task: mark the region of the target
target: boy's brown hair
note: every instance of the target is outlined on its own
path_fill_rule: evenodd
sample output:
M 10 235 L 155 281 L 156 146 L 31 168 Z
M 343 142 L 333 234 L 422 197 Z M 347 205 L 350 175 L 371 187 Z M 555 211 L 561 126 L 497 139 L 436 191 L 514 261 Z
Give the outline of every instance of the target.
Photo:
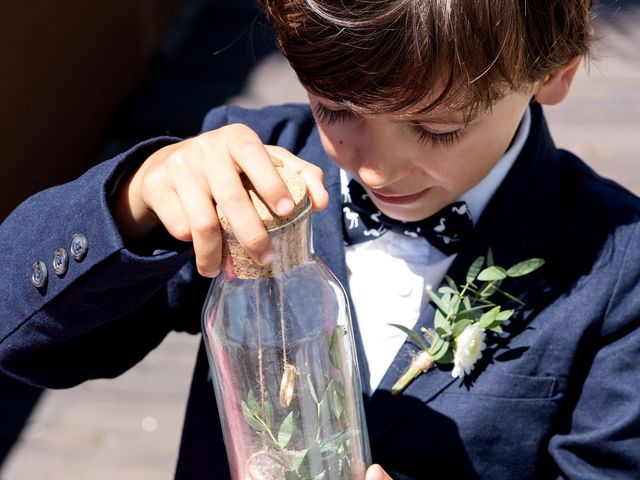
M 592 35 L 589 16 L 594 0 L 260 0 L 271 23 L 275 28 L 279 48 L 288 59 L 303 85 L 312 91 L 357 112 L 374 113 L 405 111 L 413 113 L 429 112 L 438 107 L 461 109 L 471 115 L 479 109 L 489 108 L 509 90 L 519 90 L 544 77 L 557 67 L 589 51 Z

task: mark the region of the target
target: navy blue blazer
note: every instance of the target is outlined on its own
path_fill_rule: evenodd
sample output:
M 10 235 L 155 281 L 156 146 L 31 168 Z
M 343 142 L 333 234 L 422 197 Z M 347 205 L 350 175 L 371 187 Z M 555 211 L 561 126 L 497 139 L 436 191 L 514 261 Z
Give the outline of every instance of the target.
M 589 479 L 640 477 L 640 231 L 640 200 L 618 185 L 600 177 L 573 155 L 554 147 L 539 106 L 532 105 L 532 128 L 524 149 L 478 221 L 471 240 L 457 257 L 448 273 L 460 282 L 473 259 L 492 248 L 497 264 L 508 266 L 529 257 L 544 257 L 547 265 L 530 276 L 510 280 L 508 290 L 525 301 L 506 329 L 506 338 L 492 339 L 472 374 L 462 382 L 451 377 L 450 370 L 439 367 L 421 376 L 398 397 L 390 396 L 390 387 L 407 366 L 415 349 L 410 343 L 404 344 L 376 392 L 365 392 L 365 405 L 373 458 L 386 469 L 411 478 L 449 478 L 534 479 L 559 477 Z M 24 382 L 55 388 L 70 387 L 90 378 L 117 376 L 139 361 L 172 330 L 199 332 L 201 309 L 210 282 L 196 274 L 192 249 L 159 230 L 142 244 L 124 244 L 109 212 L 110 197 L 123 178 L 157 148 L 178 139 L 156 138 L 92 169 L 76 181 L 41 192 L 23 203 L 0 226 L 0 251 L 5 252 L 0 279 L 0 369 Z M 203 124 L 206 131 L 235 121 L 251 126 L 266 143 L 280 145 L 323 168 L 331 200 L 328 209 L 313 215 L 315 251 L 348 288 L 342 237 L 339 171 L 324 154 L 308 106 L 290 105 L 252 111 L 227 106 L 211 111 Z M 199 349 L 188 403 L 176 479 L 228 478 L 225 452 L 204 350 Z M 37 290 L 30 281 L 32 263 L 40 259 L 48 264 L 55 248 L 67 246 L 73 234 L 80 232 L 88 238 L 88 253 L 81 261 L 71 260 L 67 273 L 60 278 L 50 270 L 47 285 Z M 357 337 L 363 384 L 368 386 L 366 360 Z M 432 324 L 432 307 L 424 310 L 416 328 Z

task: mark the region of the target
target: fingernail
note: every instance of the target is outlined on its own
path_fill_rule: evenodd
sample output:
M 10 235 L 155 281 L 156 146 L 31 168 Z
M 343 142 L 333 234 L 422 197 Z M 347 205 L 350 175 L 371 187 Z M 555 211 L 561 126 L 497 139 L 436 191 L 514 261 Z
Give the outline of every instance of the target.
M 219 268 L 218 270 L 212 272 L 210 271 L 201 270 L 200 272 L 202 276 L 209 278 L 213 278 L 217 277 L 220 273 L 220 272 Z
M 281 216 L 289 214 L 293 209 L 294 205 L 293 201 L 287 198 L 283 198 L 278 201 L 276 205 L 276 213 Z
M 267 265 L 271 263 L 274 260 L 275 256 L 275 251 L 271 250 L 270 250 L 261 256 L 259 261 L 261 265 Z

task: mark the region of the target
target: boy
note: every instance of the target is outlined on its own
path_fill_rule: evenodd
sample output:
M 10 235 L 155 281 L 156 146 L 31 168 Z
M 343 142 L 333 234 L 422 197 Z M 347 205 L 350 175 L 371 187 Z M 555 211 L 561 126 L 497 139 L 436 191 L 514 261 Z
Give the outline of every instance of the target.
M 292 200 L 273 167 L 279 163 L 296 169 L 305 179 L 315 209 L 314 234 L 316 251 L 350 291 L 365 392 L 365 406 L 374 461 L 385 468 L 371 467 L 366 478 L 630 478 L 640 472 L 640 402 L 635 390 L 640 371 L 634 360 L 640 348 L 638 326 L 640 271 L 639 200 L 620 187 L 595 175 L 578 159 L 553 147 L 540 106 L 562 102 L 591 39 L 588 1 L 490 2 L 414 0 L 333 2 L 329 0 L 263 0 L 263 5 L 276 29 L 278 42 L 309 94 L 310 106 L 273 107 L 253 112 L 230 107 L 212 110 L 204 122 L 204 133 L 192 139 L 157 138 L 91 170 L 78 180 L 27 199 L 0 227 L 0 245 L 13 253 L 1 281 L 5 296 L 0 304 L 0 367 L 15 378 L 50 387 L 68 387 L 90 378 L 115 376 L 136 363 L 171 330 L 199 331 L 199 314 L 210 278 L 220 269 L 220 233 L 214 205 L 223 210 L 240 242 L 260 265 L 274 259 L 269 240 L 240 183 L 239 172 L 245 172 L 270 207 L 279 214 L 289 213 Z M 534 256 L 547 261 L 542 270 L 511 284 L 509 291 L 527 303 L 512 319 L 504 337 L 491 339 L 467 382 L 454 381 L 448 369 L 436 368 L 419 377 L 397 398 L 388 393 L 411 359 L 411 345 L 386 324 L 399 322 L 417 330 L 434 322 L 424 288 L 437 288 L 446 272 L 460 283 L 473 259 L 491 247 L 499 265 L 507 266 Z M 401 222 L 429 219 L 453 202 L 470 213 L 473 229 L 454 246 L 390 231 L 364 243 L 342 224 L 341 194 L 362 187 L 378 212 Z M 203 349 L 195 367 L 176 478 L 224 478 L 226 461 Z M 71 240 L 68 265 L 60 248 Z M 405 292 L 391 288 L 408 284 Z

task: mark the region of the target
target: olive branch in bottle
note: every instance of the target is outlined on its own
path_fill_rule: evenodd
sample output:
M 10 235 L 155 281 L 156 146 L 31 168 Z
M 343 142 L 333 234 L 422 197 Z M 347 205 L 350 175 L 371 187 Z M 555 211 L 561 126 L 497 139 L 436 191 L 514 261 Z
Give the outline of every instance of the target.
M 328 371 L 326 375 L 328 383 L 319 393 L 311 380 L 311 375 L 306 374 L 306 384 L 310 397 L 314 400 L 317 429 L 314 442 L 308 448 L 297 450 L 290 448 L 297 431 L 300 414 L 298 408 L 292 407 L 291 401 L 285 405 L 280 402 L 281 407 L 292 408 L 279 425 L 274 423 L 274 410 L 269 394 L 265 391 L 261 399 L 257 399 L 253 391 L 249 391 L 246 399 L 240 403 L 246 423 L 262 437 L 274 453 L 270 456 L 283 467 L 286 480 L 316 480 L 310 475 L 310 457 L 321 458 L 336 456 L 335 468 L 346 475 L 351 469 L 351 460 L 348 454 L 352 433 L 349 423 L 349 418 L 345 406 L 344 393 L 340 384 Z M 335 328 L 331 335 L 327 338 L 330 360 L 333 366 L 343 374 L 342 358 L 340 354 L 340 339 L 346 334 L 342 326 Z M 341 426 L 340 430 L 327 436 L 322 436 L 323 419 L 334 417 L 337 423 Z M 294 368 L 293 372 L 283 372 L 283 376 L 300 375 Z M 290 384 L 294 384 L 297 380 L 289 379 Z

